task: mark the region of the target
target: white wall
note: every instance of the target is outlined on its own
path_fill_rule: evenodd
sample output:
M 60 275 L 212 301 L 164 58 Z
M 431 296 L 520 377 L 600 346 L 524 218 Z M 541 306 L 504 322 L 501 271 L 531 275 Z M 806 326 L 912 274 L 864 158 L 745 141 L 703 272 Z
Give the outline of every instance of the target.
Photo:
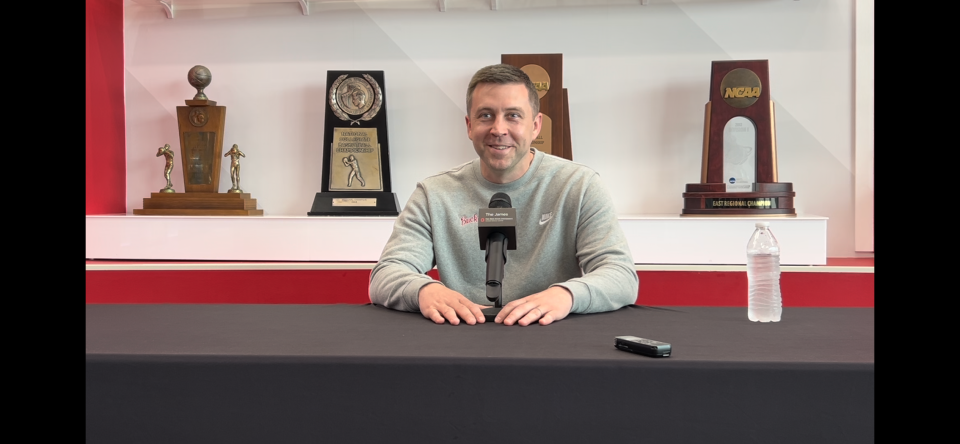
M 563 53 L 565 86 L 569 90 L 574 159 L 598 170 L 612 192 L 620 214 L 679 214 L 685 184 L 699 181 L 704 110 L 712 60 L 769 59 L 770 89 L 776 108 L 779 181 L 794 183 L 797 213 L 828 216 L 828 257 L 855 257 L 854 243 L 854 0 L 650 1 L 646 4 L 613 1 L 591 6 L 564 6 L 572 2 L 554 1 L 555 7 L 532 7 L 533 2 L 501 0 L 501 10 L 491 11 L 487 0 L 462 8 L 452 0 L 444 13 L 433 2 L 311 3 L 310 15 L 303 15 L 297 2 L 177 11 L 170 20 L 158 5 L 127 2 L 125 12 L 127 147 L 127 213 L 142 206 L 142 199 L 163 187 L 163 160 L 154 154 L 165 143 L 179 147 L 175 109 L 196 92 L 186 81 L 186 72 L 196 64 L 206 65 L 214 75 L 206 95 L 227 108 L 225 150 L 235 143 L 244 151 L 242 189 L 253 194 L 266 215 L 305 215 L 320 188 L 326 70 L 384 70 L 394 191 L 403 206 L 419 179 L 475 157 L 464 126 L 466 84 L 477 68 L 499 62 L 502 53 Z M 228 162 L 222 162 L 221 191 L 229 188 Z M 173 174 L 175 188 L 183 188 L 179 160 Z

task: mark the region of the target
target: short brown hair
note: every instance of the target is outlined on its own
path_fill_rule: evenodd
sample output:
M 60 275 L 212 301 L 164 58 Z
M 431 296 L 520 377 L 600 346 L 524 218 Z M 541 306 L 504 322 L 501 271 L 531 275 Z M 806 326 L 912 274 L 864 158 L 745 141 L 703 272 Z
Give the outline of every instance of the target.
M 498 64 L 484 67 L 476 72 L 469 83 L 466 95 L 467 113 L 470 114 L 472 103 L 472 95 L 477 85 L 482 83 L 497 84 L 501 85 L 510 84 L 523 84 L 527 89 L 530 103 L 534 117 L 539 111 L 539 96 L 533 83 L 527 74 L 520 69 L 514 66 L 506 64 Z

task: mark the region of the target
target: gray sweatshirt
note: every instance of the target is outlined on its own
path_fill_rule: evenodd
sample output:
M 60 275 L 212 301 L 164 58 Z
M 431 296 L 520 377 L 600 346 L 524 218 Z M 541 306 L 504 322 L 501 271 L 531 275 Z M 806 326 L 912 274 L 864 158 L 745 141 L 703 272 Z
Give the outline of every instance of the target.
M 637 301 L 639 281 L 630 250 L 619 223 L 612 200 L 595 171 L 583 165 L 534 150 L 535 156 L 530 168 L 520 179 L 506 184 L 495 184 L 481 177 L 479 158 L 428 178 L 419 183 L 397 220 L 378 263 L 371 272 L 369 295 L 373 303 L 404 311 L 419 311 L 418 296 L 420 288 L 435 281 L 425 273 L 436 266 L 442 284 L 479 304 L 493 305 L 486 297 L 486 272 L 485 251 L 480 250 L 477 215 L 480 208 L 486 208 L 493 193 L 508 193 L 517 214 L 517 248 L 507 251 L 502 287 L 502 304 L 560 285 L 570 291 L 574 299 L 571 313 L 588 313 L 614 310 Z

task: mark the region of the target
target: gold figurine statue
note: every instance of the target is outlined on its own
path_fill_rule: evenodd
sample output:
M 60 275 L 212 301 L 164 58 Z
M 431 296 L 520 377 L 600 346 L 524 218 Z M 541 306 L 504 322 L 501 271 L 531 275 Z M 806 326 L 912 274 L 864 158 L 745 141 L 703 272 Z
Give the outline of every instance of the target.
M 224 157 L 230 156 L 231 160 L 230 173 L 231 175 L 232 187 L 226 192 L 231 193 L 240 193 L 244 192 L 240 188 L 240 157 L 245 157 L 244 153 L 240 151 L 237 144 L 234 144 L 228 152 L 224 154 Z
M 165 187 L 159 191 L 163 193 L 175 193 L 175 190 L 172 185 L 171 174 L 173 167 L 174 152 L 170 148 L 170 144 L 165 144 L 164 146 L 159 148 L 156 157 L 164 156 L 165 158 L 164 176 L 166 180 L 166 187 Z
M 347 186 L 351 188 L 354 178 L 358 179 L 361 187 L 365 187 L 365 183 L 360 173 L 359 163 L 355 156 L 351 154 L 347 157 L 341 158 L 344 165 L 350 168 L 348 176 Z

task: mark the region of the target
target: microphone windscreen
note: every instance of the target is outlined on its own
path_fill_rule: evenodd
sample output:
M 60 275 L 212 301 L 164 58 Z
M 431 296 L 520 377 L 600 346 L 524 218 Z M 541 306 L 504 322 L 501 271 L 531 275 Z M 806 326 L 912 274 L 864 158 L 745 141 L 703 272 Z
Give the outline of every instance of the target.
M 498 192 L 493 195 L 490 201 L 488 208 L 512 208 L 511 203 L 511 199 L 506 193 Z

